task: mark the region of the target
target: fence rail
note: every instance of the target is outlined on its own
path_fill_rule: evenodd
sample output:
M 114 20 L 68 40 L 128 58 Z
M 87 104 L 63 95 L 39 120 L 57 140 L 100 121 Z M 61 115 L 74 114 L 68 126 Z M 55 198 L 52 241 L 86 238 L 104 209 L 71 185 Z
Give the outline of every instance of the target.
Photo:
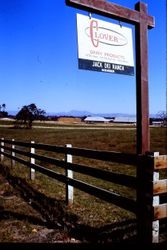
M 167 169 L 167 155 L 148 154 L 144 155 L 128 154 L 116 152 L 93 150 L 73 147 L 69 144 L 65 146 L 58 146 L 43 144 L 32 142 L 31 143 L 12 140 L 7 140 L 1 137 L 0 142 L 1 163 L 4 161 L 4 156 L 11 159 L 11 165 L 14 166 L 16 161 L 30 168 L 30 178 L 35 179 L 35 171 L 39 172 L 66 184 L 66 198 L 67 204 L 72 205 L 73 201 L 73 189 L 74 187 L 108 202 L 112 203 L 133 213 L 136 215 L 138 224 L 138 238 L 144 242 L 159 242 L 159 220 L 167 217 L 167 203 L 159 204 L 159 196 L 163 195 L 167 196 L 167 179 L 159 180 L 159 175 L 158 171 L 161 169 Z M 95 166 L 91 166 L 73 163 L 72 162 L 72 156 L 79 156 L 92 159 L 124 164 L 126 170 L 126 165 L 132 165 L 137 171 L 137 176 L 132 176 L 100 169 Z M 115 192 L 107 190 L 77 179 L 73 178 L 73 172 L 79 173 L 134 189 L 136 192 L 136 199 L 131 199 L 123 196 Z M 66 174 L 59 173 L 35 163 L 36 160 L 52 164 L 57 167 L 65 169 Z M 56 158 L 50 157 L 35 153 L 36 149 L 62 154 L 66 157 L 62 160 Z M 28 157 L 28 161 L 20 157 L 20 156 Z M 19 149 L 23 147 L 24 149 Z

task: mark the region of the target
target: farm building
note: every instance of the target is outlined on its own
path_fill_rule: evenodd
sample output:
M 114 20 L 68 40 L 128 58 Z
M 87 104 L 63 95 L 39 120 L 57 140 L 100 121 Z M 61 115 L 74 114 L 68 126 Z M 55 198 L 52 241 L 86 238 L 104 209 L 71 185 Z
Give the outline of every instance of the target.
M 162 126 L 163 125 L 163 121 L 152 121 L 152 125 L 157 126 Z
M 97 116 L 89 116 L 85 118 L 84 121 L 84 122 L 89 123 L 107 123 L 111 122 L 112 119 L 108 119 L 103 117 Z
M 125 123 L 136 124 L 136 117 L 115 117 L 114 122 L 115 123 Z

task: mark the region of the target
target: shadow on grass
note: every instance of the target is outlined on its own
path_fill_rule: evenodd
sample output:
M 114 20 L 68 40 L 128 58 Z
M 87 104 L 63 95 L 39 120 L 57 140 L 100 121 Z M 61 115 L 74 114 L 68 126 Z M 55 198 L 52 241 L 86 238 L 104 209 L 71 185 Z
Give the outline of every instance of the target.
M 42 226 L 46 226 L 46 223 L 40 219 L 36 218 L 33 216 L 21 214 L 16 212 L 8 211 L 0 211 L 0 220 L 4 219 L 8 219 L 15 218 L 21 221 L 26 219 L 26 221 L 30 222 L 30 223 Z
M 27 214 L 21 214 L 10 211 L 4 211 L 0 212 L 0 219 L 6 219 L 15 218 L 19 220 L 25 220 L 29 222 L 34 224 L 46 226 L 47 228 L 58 229 L 68 232 L 69 237 L 74 238 L 82 242 L 93 243 L 107 243 L 128 242 L 132 242 L 132 243 L 136 241 L 136 220 L 133 219 L 120 222 L 114 222 L 114 223 L 97 228 L 82 224 L 77 222 L 79 218 L 74 214 L 68 211 L 65 202 L 61 200 L 50 198 L 36 190 L 24 179 L 11 175 L 10 171 L 7 167 L 1 166 L 0 172 L 6 178 L 17 194 L 21 197 L 34 209 L 39 213 L 40 213 L 43 219 L 39 219 L 34 217 Z

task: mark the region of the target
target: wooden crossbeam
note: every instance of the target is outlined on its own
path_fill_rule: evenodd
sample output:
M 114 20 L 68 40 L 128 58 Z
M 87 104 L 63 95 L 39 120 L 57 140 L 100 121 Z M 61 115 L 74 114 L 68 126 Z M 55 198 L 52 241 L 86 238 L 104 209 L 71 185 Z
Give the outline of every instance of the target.
M 120 20 L 121 21 L 126 21 L 126 22 L 134 24 L 135 23 L 139 23 L 142 18 L 148 26 L 148 28 L 153 28 L 155 25 L 154 19 L 152 16 L 148 16 L 148 15 L 136 10 L 132 10 L 110 2 L 108 2 L 104 0 L 66 0 L 66 4 L 73 7 L 80 9 L 84 9 L 84 10 L 98 14 L 112 18 L 116 18 Z M 143 3 L 139 3 L 142 5 L 143 5 Z

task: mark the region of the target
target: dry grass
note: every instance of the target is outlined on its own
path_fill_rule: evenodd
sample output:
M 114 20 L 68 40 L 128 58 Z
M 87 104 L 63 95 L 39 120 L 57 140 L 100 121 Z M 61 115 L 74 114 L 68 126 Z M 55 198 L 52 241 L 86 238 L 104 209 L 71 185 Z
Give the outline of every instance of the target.
M 51 237 L 53 240 L 68 242 L 78 240 L 82 242 L 106 242 L 119 241 L 135 235 L 135 216 L 131 213 L 112 204 L 104 202 L 97 198 L 76 189 L 74 191 L 74 205 L 69 208 L 65 206 L 65 188 L 64 184 L 36 172 L 36 177 L 35 181 L 29 180 L 29 171 L 26 167 L 19 165 L 12 169 L 9 168 L 11 162 L 6 159 L 4 163 L 9 174 L 1 182 L 0 187 L 2 191 L 2 196 L 8 193 L 15 198 L 4 202 L 1 206 L 1 216 L 0 237 L 3 242 L 9 241 L 12 242 L 52 242 Z M 24 129 L 0 128 L 0 136 L 6 139 L 12 139 L 29 142 L 32 140 L 41 143 L 57 145 L 64 145 L 69 143 L 76 147 L 115 151 L 131 153 L 135 153 L 136 147 L 136 130 L 123 128 L 115 129 L 114 128 L 108 129 L 90 129 L 59 128 L 49 129 L 45 128 L 28 130 Z M 111 163 L 89 160 L 76 157 L 73 162 L 91 165 L 108 170 L 112 170 L 134 175 L 136 171 L 131 166 L 122 166 Z M 158 151 L 162 154 L 166 154 L 166 128 L 151 128 L 151 151 Z M 132 190 L 110 183 L 87 177 L 76 173 L 75 177 L 91 183 L 111 190 L 116 190 L 122 195 L 134 198 L 136 194 Z M 62 171 L 53 166 L 47 165 L 47 167 L 52 168 L 57 171 Z M 6 213 L 6 217 L 3 217 L 4 212 Z M 4 230 L 7 226 L 8 230 Z M 17 233 L 13 233 L 16 229 Z

